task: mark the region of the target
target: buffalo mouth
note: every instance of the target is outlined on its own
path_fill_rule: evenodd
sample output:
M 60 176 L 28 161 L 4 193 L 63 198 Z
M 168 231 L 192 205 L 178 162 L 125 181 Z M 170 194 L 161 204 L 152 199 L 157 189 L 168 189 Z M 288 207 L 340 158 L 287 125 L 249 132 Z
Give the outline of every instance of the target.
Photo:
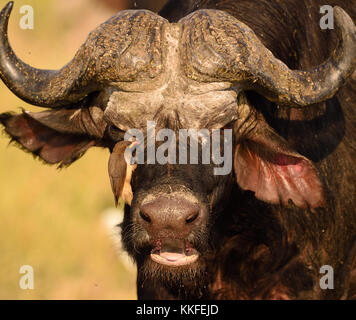
M 150 256 L 153 261 L 159 264 L 172 267 L 178 267 L 187 265 L 193 263 L 197 261 L 199 257 L 199 253 L 193 246 L 189 241 L 182 239 L 169 239 L 161 239 L 156 241 L 156 246 L 152 250 Z

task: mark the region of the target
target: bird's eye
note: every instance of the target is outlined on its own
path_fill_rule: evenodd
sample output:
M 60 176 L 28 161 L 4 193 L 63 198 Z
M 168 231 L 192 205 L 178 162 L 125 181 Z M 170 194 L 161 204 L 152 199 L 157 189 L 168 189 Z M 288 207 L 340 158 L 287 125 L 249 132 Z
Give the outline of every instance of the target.
M 107 129 L 107 134 L 110 139 L 116 142 L 120 141 L 124 139 L 124 136 L 125 132 L 119 129 L 113 125 L 109 125 Z

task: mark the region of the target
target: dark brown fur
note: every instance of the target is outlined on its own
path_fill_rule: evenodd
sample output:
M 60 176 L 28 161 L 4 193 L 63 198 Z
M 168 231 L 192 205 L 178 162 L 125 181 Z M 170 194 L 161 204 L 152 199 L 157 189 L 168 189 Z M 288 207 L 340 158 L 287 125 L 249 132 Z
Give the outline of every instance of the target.
M 237 187 L 234 192 L 233 201 L 219 220 L 216 226 L 220 244 L 212 256 L 209 273 L 213 276 L 210 285 L 209 297 L 228 299 L 340 299 L 355 297 L 355 272 L 349 273 L 356 267 L 355 258 L 356 228 L 355 208 L 356 150 L 356 83 L 355 79 L 349 81 L 333 99 L 304 110 L 280 108 L 254 93 L 250 93 L 249 97 L 275 130 L 288 140 L 297 151 L 315 162 L 327 187 L 329 202 L 327 208 L 313 211 L 298 209 L 292 206 L 285 208 L 266 204 L 254 199 L 250 192 L 241 192 Z M 320 20 L 319 8 L 325 2 L 317 0 L 289 0 L 281 1 L 259 0 L 219 0 L 215 1 L 170 1 L 166 8 L 162 10 L 162 15 L 175 22 L 193 10 L 207 8 L 225 10 L 252 28 L 267 47 L 292 69 L 306 69 L 319 64 L 327 58 L 336 45 L 332 31 L 322 31 L 316 22 Z M 335 272 L 335 290 L 321 290 L 319 284 L 320 275 L 319 270 L 322 265 L 331 265 Z M 356 21 L 356 1 L 328 1 L 328 5 L 340 5 Z
M 138 166 L 132 180 L 135 196 L 131 210 L 126 208 L 123 230 L 124 247 L 134 256 L 138 266 L 138 298 L 282 299 L 342 299 L 356 297 L 356 217 L 355 213 L 356 149 L 355 136 L 356 80 L 355 75 L 334 97 L 326 102 L 300 109 L 278 106 L 253 91 L 247 91 L 247 100 L 253 107 L 245 118 L 236 117 L 227 120 L 221 125 L 241 128 L 235 131 L 234 145 L 246 149 L 238 154 L 246 159 L 249 152 L 254 153 L 273 165 L 307 164 L 311 171 L 316 167 L 319 173 L 307 176 L 311 187 L 303 189 L 314 202 L 298 202 L 287 193 L 278 205 L 258 201 L 259 195 L 242 189 L 255 190 L 246 186 L 237 175 L 237 185 L 232 174 L 218 178 L 210 173 L 213 165 Z M 51 164 L 69 165 L 90 147 L 95 145 L 108 147 L 113 154 L 110 168 L 115 195 L 119 197 L 125 167 L 122 163 L 123 149 L 113 150 L 116 143 L 122 140 L 125 129 L 115 122 L 121 117 L 116 108 L 119 102 L 138 119 L 150 118 L 154 108 L 159 107 L 153 118 L 161 119 L 157 124 L 177 128 L 183 117 L 169 113 L 169 105 L 156 106 L 148 93 L 141 94 L 148 105 L 146 113 L 135 107 L 136 97 L 132 92 L 126 104 L 122 102 L 127 92 L 104 87 L 108 82 L 120 79 L 129 83 L 137 78 L 143 80 L 161 73 L 160 30 L 167 22 L 151 13 L 137 11 L 120 13 L 91 34 L 87 40 L 88 48 L 82 47 L 74 60 L 80 63 L 71 71 L 68 66 L 60 71 L 39 72 L 20 63 L 19 71 L 8 67 L 8 57 L 15 66 L 19 64 L 4 40 L 1 49 L 5 83 L 23 99 L 33 96 L 32 104 L 64 108 L 35 114 L 27 113 L 18 115 L 2 114 L 0 120 L 8 134 L 24 148 Z M 162 11 L 163 16 L 175 22 L 195 10 L 207 8 L 225 10 L 250 27 L 273 54 L 293 69 L 306 70 L 319 64 L 330 56 L 337 43 L 336 31 L 321 31 L 319 25 L 321 0 L 216 0 L 172 1 Z M 138 216 L 144 196 L 181 190 L 182 186 L 197 199 L 201 207 L 210 214 L 199 227 L 189 229 L 193 239 L 192 243 L 202 255 L 198 261 L 182 268 L 170 269 L 147 260 L 152 248 L 143 224 L 133 222 L 133 217 Z M 335 290 L 322 290 L 319 284 L 320 268 L 325 265 L 333 266 L 335 274 Z M 87 74 L 74 83 L 81 83 L 84 91 L 71 90 L 73 81 L 62 81 L 67 72 L 82 75 L 83 62 L 88 62 Z M 120 57 L 115 56 L 131 32 L 136 40 L 144 38 Z M 329 1 L 329 4 L 342 6 L 356 21 L 355 1 Z M 17 71 L 21 81 L 40 79 L 35 86 L 28 89 L 4 73 Z M 171 88 L 170 97 L 176 99 L 181 88 L 177 85 Z M 146 60 L 136 68 L 131 53 Z M 230 43 L 230 52 L 219 46 L 228 61 L 235 46 Z M 259 114 L 250 128 L 246 123 L 251 114 Z M 86 96 L 87 90 L 91 92 L 90 96 L 73 106 L 75 99 Z M 320 186 L 318 174 L 325 188 L 325 206 Z M 113 45 L 110 35 L 113 31 L 119 42 Z M 152 22 L 145 32 L 141 31 L 147 19 Z M 238 163 L 235 167 L 235 173 L 246 168 Z M 3 11 L 7 16 L 13 5 L 9 4 Z M 221 30 L 220 20 L 211 20 L 219 22 L 211 27 Z M 267 122 L 273 129 L 262 130 L 261 121 L 265 127 Z M 94 49 L 94 55 L 89 59 L 85 53 Z M 185 125 L 193 128 L 193 116 Z M 227 15 L 214 12 L 209 17 Z M 33 79 L 26 74 L 32 70 Z M 115 68 L 121 61 L 123 68 Z M 53 86 L 57 80 L 62 86 Z M 244 114 L 240 104 L 239 115 Z M 52 79 L 49 84 L 45 81 L 48 77 Z M 94 77 L 93 70 L 100 71 Z M 298 178 L 305 182 L 301 173 Z M 325 207 L 316 209 L 321 203 Z M 216 106 L 209 104 L 209 110 Z M 230 16 L 226 21 L 233 21 Z

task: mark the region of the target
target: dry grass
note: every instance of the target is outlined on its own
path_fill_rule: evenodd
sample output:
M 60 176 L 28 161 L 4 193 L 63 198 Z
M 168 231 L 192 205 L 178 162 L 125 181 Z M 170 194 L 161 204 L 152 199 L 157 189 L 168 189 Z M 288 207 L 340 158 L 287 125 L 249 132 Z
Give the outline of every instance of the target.
M 108 151 L 96 149 L 90 151 L 81 159 L 69 168 L 61 171 L 35 160 L 32 156 L 21 151 L 12 146 L 7 146 L 8 140 L 4 135 L 0 135 L 0 299 L 136 299 L 135 270 L 126 268 L 114 250 L 112 242 L 102 221 L 103 211 L 114 205 L 107 172 Z M 41 68 L 59 68 L 70 60 L 79 46 L 93 28 L 113 14 L 106 9 L 97 6 L 90 0 L 63 1 L 51 0 L 17 0 L 9 28 L 9 37 L 15 51 L 26 62 Z M 15 110 L 19 107 L 36 110 L 17 99 L 1 82 L 0 87 L 0 112 Z M 27 264 L 33 266 L 35 273 L 35 290 L 22 291 L 19 286 L 19 267 Z M 18 25 L 20 16 L 19 9 L 22 4 L 31 4 L 35 11 L 35 30 L 21 30 Z M 0 4 L 2 8 L 7 1 L 0 0 Z

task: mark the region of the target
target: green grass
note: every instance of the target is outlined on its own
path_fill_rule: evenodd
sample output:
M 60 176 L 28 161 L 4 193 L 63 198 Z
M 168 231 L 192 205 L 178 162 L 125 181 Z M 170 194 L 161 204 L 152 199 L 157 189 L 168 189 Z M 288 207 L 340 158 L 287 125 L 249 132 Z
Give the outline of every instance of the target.
M 8 144 L 6 136 L 0 134 L 0 299 L 136 299 L 135 270 L 126 269 L 115 250 L 103 222 L 103 212 L 114 205 L 107 171 L 108 151 L 97 149 L 90 150 L 84 157 L 68 168 L 60 171 L 52 166 L 45 165 L 28 154 Z M 11 18 L 9 37 L 14 49 L 23 60 L 37 67 L 46 68 L 58 68 L 69 61 L 90 30 L 112 14 L 91 4 L 87 5 L 90 1 L 80 1 L 82 6 L 76 4 L 75 11 L 69 12 L 60 7 L 59 1 L 28 1 L 15 1 L 14 13 Z M 0 87 L 0 112 L 18 110 L 18 107 L 40 111 L 17 99 L 1 82 Z M 22 30 L 18 27 L 19 7 L 23 4 L 33 5 L 35 12 L 35 31 Z M 22 265 L 32 265 L 35 273 L 35 290 L 20 290 L 19 283 L 20 277 L 19 270 Z M 81 24 L 77 16 L 86 16 L 86 22 Z M 8 1 L 0 1 L 1 7 Z

